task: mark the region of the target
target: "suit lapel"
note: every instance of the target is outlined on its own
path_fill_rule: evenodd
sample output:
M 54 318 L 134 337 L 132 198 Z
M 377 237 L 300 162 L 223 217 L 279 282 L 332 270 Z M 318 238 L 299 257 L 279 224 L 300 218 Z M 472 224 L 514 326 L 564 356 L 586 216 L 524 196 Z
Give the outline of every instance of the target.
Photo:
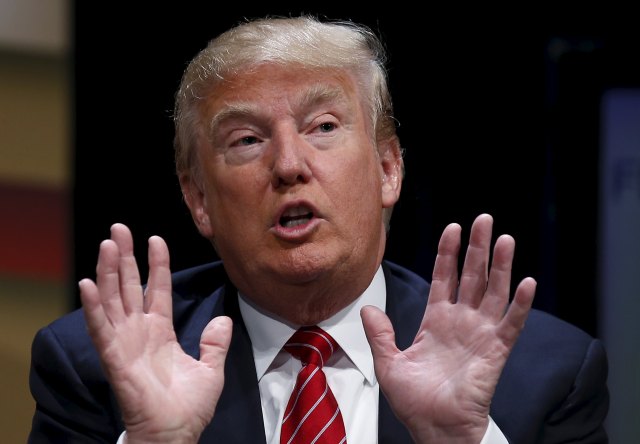
M 396 344 L 400 350 L 404 350 L 412 344 L 419 327 L 426 304 L 426 294 L 421 294 L 412 286 L 408 285 L 408 281 L 397 276 L 392 268 L 383 262 L 387 294 L 386 303 L 386 312 L 394 328 L 396 337 Z M 412 444 L 413 441 L 404 425 L 397 419 L 381 390 L 379 400 L 379 444 Z
M 213 420 L 202 435 L 200 442 L 207 443 L 247 443 L 266 444 L 260 397 L 251 343 L 239 310 L 236 288 L 227 283 L 213 315 L 225 314 L 233 319 L 233 332 L 229 351 L 225 363 L 225 384 Z
M 237 298 L 237 291 L 233 285 L 227 283 L 208 318 L 224 314 L 232 318 L 234 327 L 230 348 L 225 365 L 225 384 L 213 420 L 203 433 L 200 442 L 210 442 L 266 444 L 258 383 L 250 340 L 240 313 Z M 411 345 L 421 322 L 425 307 L 428 288 L 423 282 L 412 282 L 414 276 L 407 276 L 403 271 L 383 262 L 387 293 L 386 310 L 396 333 L 396 344 L 402 350 Z M 399 422 L 382 393 L 379 399 L 379 444 L 414 444 L 403 424 Z

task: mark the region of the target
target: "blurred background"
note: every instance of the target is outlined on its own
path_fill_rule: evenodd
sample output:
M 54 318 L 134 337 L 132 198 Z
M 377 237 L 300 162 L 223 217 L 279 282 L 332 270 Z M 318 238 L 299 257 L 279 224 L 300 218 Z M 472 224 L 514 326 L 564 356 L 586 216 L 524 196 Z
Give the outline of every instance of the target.
M 72 104 L 72 6 L 68 0 L 0 0 L 0 418 L 1 442 L 12 443 L 25 443 L 34 406 L 27 387 L 31 341 L 37 329 L 69 310 L 73 304 L 74 290 L 71 286 L 73 248 L 71 226 L 73 131 Z
M 25 442 L 34 406 L 28 391 L 29 347 L 36 329 L 78 306 L 77 280 L 94 274 L 98 246 L 113 222 L 124 222 L 133 229 L 138 257 L 146 258 L 146 238 L 157 233 L 168 241 L 175 270 L 215 259 L 212 248 L 200 238 L 181 199 L 173 167 L 171 111 L 174 93 L 187 62 L 215 35 L 246 18 L 307 12 L 366 23 L 382 36 L 389 50 L 390 80 L 407 167 L 402 198 L 395 210 L 386 256 L 429 278 L 440 233 L 448 222 L 461 222 L 466 235 L 473 218 L 483 211 L 494 215 L 496 236 L 505 232 L 514 235 L 517 245 L 514 280 L 533 275 L 539 283 L 535 305 L 604 340 L 610 356 L 611 411 L 608 424 L 612 444 L 640 442 L 640 333 L 635 325 L 640 314 L 640 66 L 640 30 L 631 11 L 599 2 L 591 7 L 543 4 L 515 9 L 431 7 L 419 14 L 409 6 L 370 10 L 326 3 L 312 10 L 299 5 L 238 6 L 199 1 L 136 4 L 101 4 L 68 0 L 0 0 L 0 347 L 0 420 L 6 443 Z M 144 276 L 147 269 L 143 259 L 139 261 Z

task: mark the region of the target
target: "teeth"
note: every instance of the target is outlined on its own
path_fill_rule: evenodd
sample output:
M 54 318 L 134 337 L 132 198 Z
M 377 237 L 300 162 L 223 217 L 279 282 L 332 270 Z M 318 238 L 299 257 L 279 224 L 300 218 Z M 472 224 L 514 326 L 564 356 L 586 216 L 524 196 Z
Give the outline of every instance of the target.
M 304 218 L 306 219 L 294 219 L 286 221 L 282 224 L 285 227 L 290 228 L 288 227 L 293 227 L 306 223 L 308 219 Z
M 298 206 L 300 207 L 296 207 L 288 209 L 283 215 L 283 217 L 294 217 L 301 216 L 312 212 L 305 206 Z
M 280 219 L 280 225 L 287 228 L 293 227 L 307 223 L 313 217 L 313 213 L 310 209 L 305 206 L 298 206 L 287 210 Z

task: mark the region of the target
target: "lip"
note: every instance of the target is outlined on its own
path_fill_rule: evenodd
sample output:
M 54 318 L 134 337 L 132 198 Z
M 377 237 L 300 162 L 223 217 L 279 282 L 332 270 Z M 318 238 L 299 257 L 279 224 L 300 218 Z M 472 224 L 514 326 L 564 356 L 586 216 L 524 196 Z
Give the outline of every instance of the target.
M 314 232 L 315 232 L 322 219 L 322 216 L 314 205 L 307 201 L 303 200 L 296 200 L 294 201 L 288 202 L 280 207 L 274 219 L 270 230 L 279 238 L 287 241 L 296 242 L 300 242 L 304 241 Z M 292 208 L 303 206 L 307 208 L 313 213 L 313 217 L 308 222 L 292 227 L 283 227 L 279 222 L 285 212 L 286 212 Z

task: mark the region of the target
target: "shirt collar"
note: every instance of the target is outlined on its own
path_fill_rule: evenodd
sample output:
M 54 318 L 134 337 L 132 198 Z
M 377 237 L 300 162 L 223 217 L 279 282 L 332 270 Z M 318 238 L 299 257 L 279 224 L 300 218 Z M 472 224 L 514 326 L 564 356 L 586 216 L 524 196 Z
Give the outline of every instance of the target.
M 384 311 L 386 304 L 386 290 L 384 274 L 380 266 L 369 286 L 360 297 L 330 318 L 317 324 L 332 336 L 371 385 L 375 382 L 375 377 L 372 354 L 365 334 L 360 315 L 360 309 L 366 305 L 372 305 Z M 278 317 L 261 309 L 243 294 L 239 293 L 239 307 L 252 344 L 258 380 L 262 378 L 271 364 L 286 342 L 299 326 L 293 325 Z

